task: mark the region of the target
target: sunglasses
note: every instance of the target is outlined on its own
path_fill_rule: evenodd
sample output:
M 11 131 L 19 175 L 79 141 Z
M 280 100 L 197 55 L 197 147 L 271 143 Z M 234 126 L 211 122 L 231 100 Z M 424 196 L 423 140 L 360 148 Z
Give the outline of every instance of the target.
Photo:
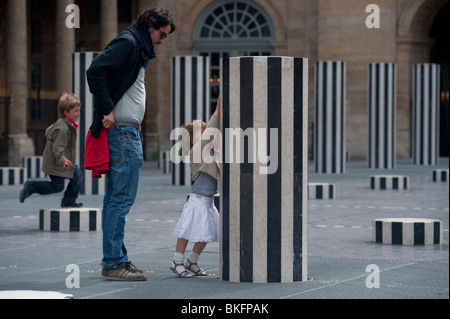
M 167 33 L 164 32 L 159 29 L 160 35 L 160 39 L 165 40 L 163 39 L 167 39 L 168 36 Z

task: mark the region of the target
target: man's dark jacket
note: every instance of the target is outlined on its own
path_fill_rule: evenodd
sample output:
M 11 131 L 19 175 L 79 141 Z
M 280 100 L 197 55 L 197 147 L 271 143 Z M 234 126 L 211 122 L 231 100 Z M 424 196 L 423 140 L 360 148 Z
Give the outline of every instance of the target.
M 90 128 L 92 136 L 98 139 L 102 126 L 103 116 L 110 114 L 128 89 L 134 84 L 142 67 L 146 68 L 150 60 L 156 57 L 152 43 L 151 37 L 148 30 L 131 26 L 124 31 L 109 44 L 102 53 L 97 56 L 93 61 L 87 72 L 87 78 L 90 90 L 94 97 L 94 117 L 93 122 Z

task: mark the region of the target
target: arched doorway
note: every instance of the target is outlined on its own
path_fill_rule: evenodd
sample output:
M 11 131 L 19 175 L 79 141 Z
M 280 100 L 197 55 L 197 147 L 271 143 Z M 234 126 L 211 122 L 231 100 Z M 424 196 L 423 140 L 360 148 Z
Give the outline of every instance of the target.
M 442 70 L 442 63 L 436 57 L 436 52 L 442 52 L 440 41 L 448 42 L 448 28 L 447 26 L 449 17 L 445 13 L 445 8 L 448 7 L 448 0 L 436 0 L 432 1 L 424 0 L 412 0 L 405 2 L 399 15 L 397 26 L 396 61 L 398 65 L 398 77 L 397 81 L 398 87 L 397 97 L 398 127 L 397 131 L 398 143 L 398 147 L 397 154 L 401 157 L 410 157 L 412 146 L 412 124 L 411 120 L 412 86 L 412 66 L 418 63 L 426 63 L 433 62 L 441 64 Z M 448 125 L 444 126 L 440 125 L 441 134 L 446 128 L 448 137 Z M 443 120 L 445 115 L 443 113 L 440 118 Z M 443 152 L 439 152 L 441 156 L 445 156 Z M 441 83 L 441 92 L 444 87 Z M 441 23 L 445 24 L 443 29 Z M 441 76 L 445 73 L 441 71 Z
M 197 21 L 194 31 L 194 46 L 193 55 L 209 56 L 211 60 L 211 109 L 215 108 L 215 103 L 219 94 L 220 80 L 220 59 L 229 57 L 240 56 L 272 56 L 274 51 L 269 41 L 274 38 L 274 28 L 268 15 L 263 8 L 253 1 L 226 0 L 214 1 L 214 2 L 204 10 Z
M 440 64 L 441 66 L 441 86 L 440 109 L 440 156 L 445 157 L 449 157 L 449 131 L 450 123 L 449 118 L 450 114 L 449 109 L 449 75 L 450 55 L 449 30 L 448 26 L 450 19 L 450 3 L 447 3 L 439 12 L 433 22 L 430 32 L 430 38 L 434 39 L 435 42 L 431 49 L 430 58 L 430 62 Z

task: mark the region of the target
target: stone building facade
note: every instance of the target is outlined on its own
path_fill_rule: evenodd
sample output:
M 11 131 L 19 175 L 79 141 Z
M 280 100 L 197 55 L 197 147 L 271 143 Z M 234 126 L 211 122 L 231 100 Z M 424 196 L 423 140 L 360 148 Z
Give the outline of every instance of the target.
M 1 153 L 10 166 L 19 165 L 21 158 L 27 155 L 39 155 L 39 138 L 30 134 L 30 116 L 42 105 L 41 100 L 55 100 L 62 91 L 71 91 L 71 54 L 76 51 L 101 51 L 108 42 L 134 21 L 140 11 L 157 6 L 169 8 L 175 16 L 178 29 L 157 51 L 158 58 L 149 64 L 146 79 L 148 106 L 144 125 L 145 155 L 147 160 L 155 160 L 159 150 L 170 149 L 171 113 L 171 65 L 173 55 L 208 55 L 211 59 L 211 104 L 218 95 L 220 58 L 245 55 L 276 55 L 308 58 L 310 67 L 309 103 L 310 141 L 310 154 L 313 154 L 314 96 L 314 67 L 316 61 L 328 60 L 345 61 L 347 66 L 346 123 L 346 148 L 350 160 L 366 160 L 368 149 L 368 65 L 373 62 L 397 63 L 397 158 L 409 158 L 411 154 L 411 121 L 412 67 L 415 63 L 441 63 L 441 109 L 447 112 L 447 125 L 442 125 L 441 131 L 445 145 L 440 149 L 443 156 L 448 150 L 448 38 L 449 4 L 447 0 L 171 0 L 88 0 L 0 0 L 0 125 L 2 144 Z M 79 8 L 80 28 L 67 28 L 66 20 L 73 11 L 66 10 L 72 3 Z M 56 112 L 52 103 L 50 108 L 36 112 Z

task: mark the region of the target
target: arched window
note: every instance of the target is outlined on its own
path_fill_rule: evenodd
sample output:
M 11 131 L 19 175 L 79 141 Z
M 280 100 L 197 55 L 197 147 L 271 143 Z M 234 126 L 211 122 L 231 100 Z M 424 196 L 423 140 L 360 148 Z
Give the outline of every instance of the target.
M 215 102 L 219 93 L 220 78 L 220 59 L 235 56 L 268 56 L 273 55 L 273 49 L 269 41 L 274 38 L 274 29 L 271 21 L 265 10 L 256 3 L 252 1 L 234 0 L 219 0 L 214 2 L 204 10 L 197 21 L 194 31 L 194 55 L 210 56 L 211 60 L 211 107 L 215 108 Z
M 199 38 L 203 39 L 214 38 L 226 38 L 230 39 L 247 38 L 272 38 L 272 30 L 267 17 L 265 13 L 251 3 L 240 1 L 229 1 L 219 5 L 208 13 L 202 24 Z

